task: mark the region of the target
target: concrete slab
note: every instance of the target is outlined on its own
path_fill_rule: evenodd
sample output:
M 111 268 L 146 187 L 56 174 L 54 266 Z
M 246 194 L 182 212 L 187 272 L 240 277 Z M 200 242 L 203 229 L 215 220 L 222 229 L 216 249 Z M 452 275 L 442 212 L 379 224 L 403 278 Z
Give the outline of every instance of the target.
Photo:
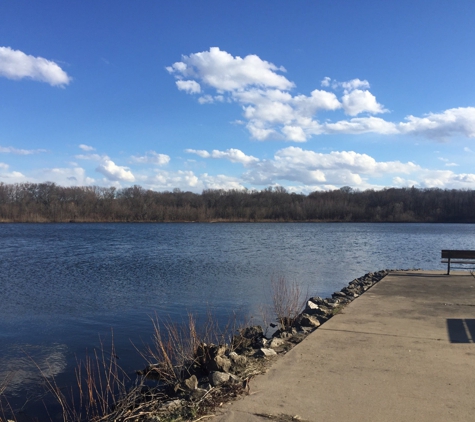
M 307 421 L 362 421 L 366 422 L 399 421 L 404 422 L 475 421 L 475 277 L 466 272 L 455 272 L 448 276 L 439 272 L 393 272 L 349 305 L 284 356 L 280 357 L 267 373 L 251 381 L 251 394 L 225 407 L 213 421 L 250 422 L 269 420 L 265 415 L 275 415 L 273 420 L 288 421 L 294 416 Z

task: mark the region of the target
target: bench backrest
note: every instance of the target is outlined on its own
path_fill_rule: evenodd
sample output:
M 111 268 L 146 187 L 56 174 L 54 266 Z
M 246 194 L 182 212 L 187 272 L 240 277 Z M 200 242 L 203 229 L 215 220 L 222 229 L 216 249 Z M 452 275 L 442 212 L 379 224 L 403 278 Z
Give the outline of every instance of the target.
M 469 259 L 475 259 L 475 250 L 442 250 L 441 253 L 441 258 L 447 259 L 448 258 Z

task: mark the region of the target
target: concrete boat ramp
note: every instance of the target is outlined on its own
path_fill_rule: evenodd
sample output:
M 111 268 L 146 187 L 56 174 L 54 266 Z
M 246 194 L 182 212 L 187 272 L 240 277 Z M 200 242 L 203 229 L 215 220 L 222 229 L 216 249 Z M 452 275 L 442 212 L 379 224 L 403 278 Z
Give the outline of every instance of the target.
M 284 356 L 280 357 L 266 374 L 253 379 L 250 384 L 250 394 L 224 407 L 212 421 L 241 422 L 284 421 L 299 420 L 316 422 L 351 421 L 374 422 L 397 421 L 411 422 L 424 421 L 475 421 L 475 277 L 467 272 L 455 272 L 447 276 L 441 272 L 415 271 L 391 273 L 369 290 L 344 308 L 342 312 L 324 324 Z

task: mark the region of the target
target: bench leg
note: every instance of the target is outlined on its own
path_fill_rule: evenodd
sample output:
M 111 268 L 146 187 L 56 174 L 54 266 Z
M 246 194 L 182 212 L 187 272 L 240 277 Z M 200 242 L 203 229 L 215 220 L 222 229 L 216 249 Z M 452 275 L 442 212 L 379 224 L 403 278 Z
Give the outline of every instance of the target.
M 448 258 L 447 271 L 447 275 L 450 275 L 450 258 Z

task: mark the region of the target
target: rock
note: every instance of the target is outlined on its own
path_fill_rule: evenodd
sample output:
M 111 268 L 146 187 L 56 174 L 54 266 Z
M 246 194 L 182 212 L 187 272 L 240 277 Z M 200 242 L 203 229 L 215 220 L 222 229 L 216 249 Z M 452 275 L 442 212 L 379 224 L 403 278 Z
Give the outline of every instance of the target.
M 315 317 L 304 313 L 300 317 L 298 322 L 301 326 L 308 327 L 319 327 L 321 324 L 318 318 Z
M 231 364 L 230 360 L 224 355 L 226 351 L 226 345 L 216 345 L 212 344 L 208 345 L 203 343 L 198 346 L 196 354 L 196 358 L 198 363 L 206 372 L 217 371 L 222 371 L 226 372 L 230 370 Z
M 211 385 L 215 387 L 223 384 L 229 381 L 230 377 L 230 374 L 222 372 L 216 371 L 210 373 L 209 378 Z
M 217 356 L 224 355 L 226 348 L 225 346 L 218 346 L 211 344 L 201 343 L 198 347 L 196 353 L 196 357 L 200 365 L 205 366 L 208 361 L 212 361 Z
M 274 349 L 262 348 L 256 352 L 256 356 L 261 357 L 272 357 L 277 355 L 277 354 Z
M 238 366 L 245 366 L 247 362 L 247 358 L 245 356 L 237 354 L 236 352 L 231 352 L 229 355 L 229 357 L 233 363 L 234 364 Z
M 193 390 L 190 397 L 194 400 L 199 400 L 204 397 L 207 393 L 208 392 L 206 389 L 200 388 L 196 388 L 198 389 Z
M 212 369 L 223 372 L 229 372 L 229 370 L 231 366 L 231 362 L 227 357 L 223 356 L 216 356 L 215 360 L 214 358 L 215 363 L 214 367 Z
M 275 349 L 280 347 L 286 344 L 286 342 L 284 339 L 278 338 L 273 338 L 270 343 L 269 347 L 272 349 Z
M 325 302 L 325 300 L 320 297 L 316 296 L 317 297 L 313 297 L 308 300 L 318 305 L 324 304 Z
M 232 345 L 234 350 L 243 350 L 252 347 L 256 348 L 262 346 L 261 341 L 264 337 L 262 326 L 255 326 L 249 327 L 239 330 L 239 334 L 233 337 Z
M 194 375 L 192 375 L 192 376 L 184 381 L 184 384 L 188 390 L 196 390 L 198 386 L 198 380 L 196 376 Z
M 304 340 L 306 337 L 307 336 L 306 333 L 302 332 L 294 334 L 288 341 L 291 343 L 296 344 L 297 344 Z
M 277 330 L 273 335 L 273 338 L 278 338 L 285 339 L 290 338 L 293 334 L 293 332 L 288 332 L 290 331 L 279 329 L 281 330 Z
M 307 301 L 307 302 L 305 311 L 310 310 L 320 309 L 319 308 L 319 304 L 316 303 L 311 300 Z
M 230 377 L 229 381 L 235 384 L 239 384 L 242 383 L 242 379 L 239 377 L 235 375 L 231 374 L 230 375 L 229 373 Z

